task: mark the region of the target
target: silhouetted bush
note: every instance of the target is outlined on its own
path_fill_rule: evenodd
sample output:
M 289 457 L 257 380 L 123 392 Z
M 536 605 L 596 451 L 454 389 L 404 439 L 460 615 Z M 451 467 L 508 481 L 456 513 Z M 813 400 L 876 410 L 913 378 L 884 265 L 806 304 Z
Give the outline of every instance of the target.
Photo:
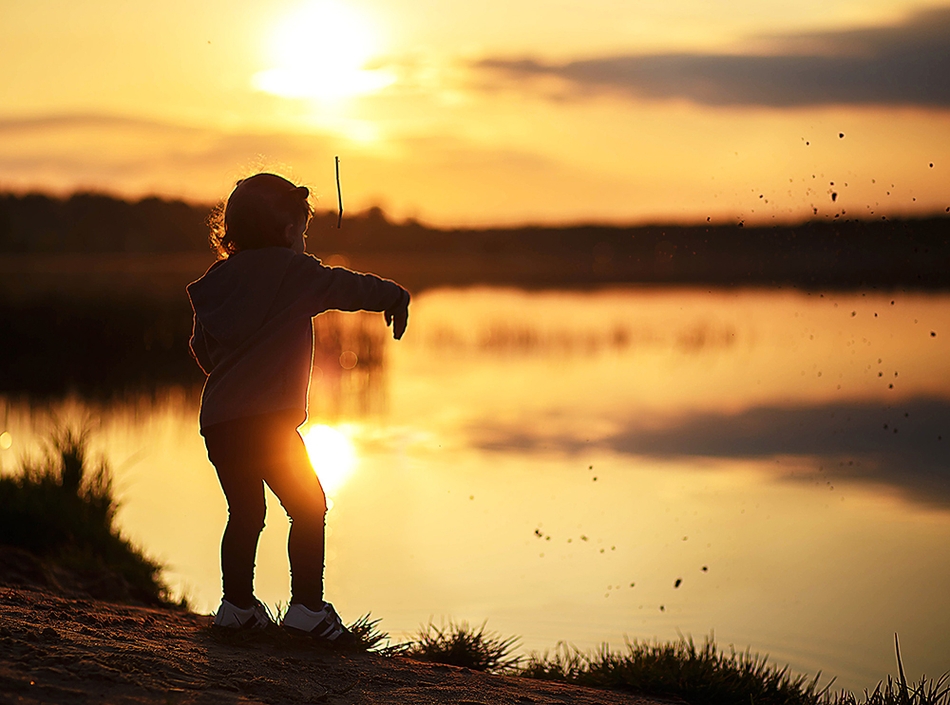
M 117 504 L 112 491 L 110 471 L 104 462 L 93 466 L 88 457 L 86 433 L 60 429 L 53 435 L 45 458 L 39 461 L 25 461 L 18 475 L 0 477 L 0 544 L 23 549 L 40 558 L 48 559 L 78 575 L 78 587 L 88 589 L 94 597 L 154 604 L 168 604 L 168 591 L 161 579 L 161 567 L 120 535 L 114 521 Z

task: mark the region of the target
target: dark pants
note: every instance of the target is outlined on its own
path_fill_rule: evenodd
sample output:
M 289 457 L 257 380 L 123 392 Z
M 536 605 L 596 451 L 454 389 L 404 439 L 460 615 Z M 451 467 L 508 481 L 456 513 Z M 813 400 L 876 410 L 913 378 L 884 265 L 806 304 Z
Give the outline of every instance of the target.
M 303 442 L 296 429 L 297 415 L 276 414 L 239 419 L 203 429 L 208 455 L 215 468 L 228 503 L 229 518 L 222 540 L 221 557 L 224 599 L 244 609 L 253 603 L 254 564 L 259 536 L 264 527 L 265 511 L 264 482 L 276 494 L 291 521 L 288 550 L 291 573 L 291 600 L 315 610 L 322 606 L 326 501 L 323 489 L 312 467 Z

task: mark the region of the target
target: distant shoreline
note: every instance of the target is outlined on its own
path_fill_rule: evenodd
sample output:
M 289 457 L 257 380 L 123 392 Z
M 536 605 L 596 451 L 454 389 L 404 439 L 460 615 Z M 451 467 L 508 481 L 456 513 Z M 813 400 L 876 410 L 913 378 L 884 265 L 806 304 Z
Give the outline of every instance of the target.
M 415 292 L 434 287 L 499 286 L 533 289 L 580 289 L 608 286 L 710 286 L 720 288 L 793 287 L 809 291 L 872 289 L 950 290 L 950 215 L 910 220 L 866 220 L 818 219 L 797 225 L 745 227 L 741 225 L 537 226 L 466 229 L 433 228 L 411 220 L 399 223 L 390 221 L 379 208 L 344 217 L 343 227 L 337 230 L 335 212 L 318 212 L 311 225 L 308 249 L 329 264 L 338 264 L 396 279 Z M 7 282 L 0 286 L 0 297 L 15 299 L 19 288 L 40 290 L 43 277 L 59 278 L 48 290 L 54 292 L 101 276 L 142 288 L 142 282 L 154 284 L 152 294 L 181 287 L 201 274 L 213 260 L 207 242 L 209 206 L 153 198 L 132 202 L 97 194 L 77 194 L 64 200 L 42 195 L 0 194 L 0 273 Z

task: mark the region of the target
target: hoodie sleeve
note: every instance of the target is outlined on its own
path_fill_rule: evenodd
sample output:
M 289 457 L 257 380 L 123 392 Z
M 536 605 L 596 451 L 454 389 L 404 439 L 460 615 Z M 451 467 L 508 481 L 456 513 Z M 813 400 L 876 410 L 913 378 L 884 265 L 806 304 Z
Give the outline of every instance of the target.
M 370 274 L 359 273 L 340 267 L 327 267 L 308 255 L 297 256 L 287 274 L 294 289 L 301 290 L 314 315 L 327 310 L 356 311 L 360 310 L 382 312 L 392 308 L 408 298 L 408 292 L 395 282 Z

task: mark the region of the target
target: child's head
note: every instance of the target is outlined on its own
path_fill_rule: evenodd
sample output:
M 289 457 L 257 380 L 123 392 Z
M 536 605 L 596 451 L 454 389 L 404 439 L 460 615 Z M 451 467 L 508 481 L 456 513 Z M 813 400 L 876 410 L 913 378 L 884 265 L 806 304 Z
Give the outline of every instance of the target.
M 294 245 L 288 233 L 306 227 L 313 212 L 309 199 L 309 190 L 303 186 L 297 186 L 282 177 L 268 173 L 260 173 L 238 181 L 223 209 L 219 209 L 213 217 L 211 225 L 211 244 L 220 257 L 225 258 L 240 251 L 275 246 L 290 247 Z

